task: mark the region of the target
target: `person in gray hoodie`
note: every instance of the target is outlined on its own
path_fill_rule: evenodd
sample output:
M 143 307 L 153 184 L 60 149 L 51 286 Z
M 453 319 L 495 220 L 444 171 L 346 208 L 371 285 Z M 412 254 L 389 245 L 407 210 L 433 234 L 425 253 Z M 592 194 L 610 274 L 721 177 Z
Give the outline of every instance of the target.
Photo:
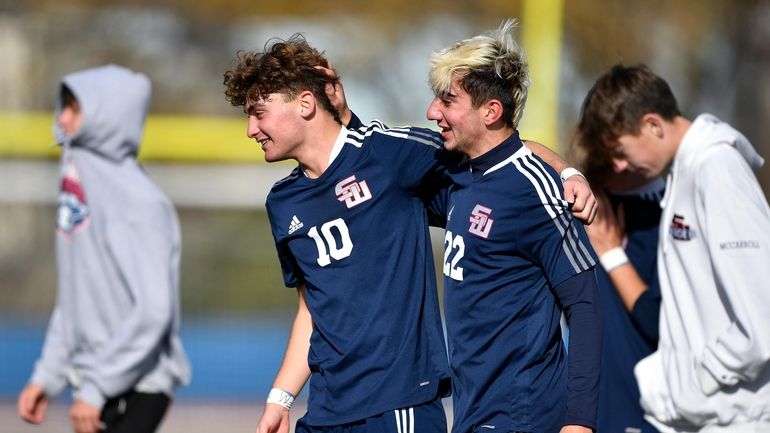
M 668 169 L 666 192 L 661 201 L 662 210 L 657 257 L 661 299 L 658 349 L 640 361 L 634 368 L 646 420 L 662 432 L 728 432 L 770 432 L 770 331 L 767 327 L 770 307 L 770 208 L 753 172 L 764 163 L 744 135 L 710 114 L 701 114 L 691 121 L 682 115 L 668 84 L 645 66 L 627 67 L 618 64 L 597 81 L 584 102 L 579 131 L 583 139 L 611 155 L 615 172 L 628 172 L 652 179 Z M 614 283 L 627 285 L 618 291 L 644 293 L 646 287 L 623 255 L 606 258 L 614 263 L 610 273 Z
M 18 412 L 29 423 L 42 424 L 48 401 L 70 386 L 74 392 L 70 417 L 76 433 L 115 432 L 154 432 L 161 422 L 176 386 L 189 382 L 190 368 L 180 340 L 179 275 L 181 239 L 177 214 L 171 202 L 153 183 L 136 160 L 151 95 L 150 80 L 144 75 L 113 64 L 69 74 L 61 82 L 53 134 L 62 147 L 60 163 L 61 179 L 58 207 L 56 249 L 58 277 L 57 301 L 49 323 L 42 352 L 29 382 L 18 398 Z

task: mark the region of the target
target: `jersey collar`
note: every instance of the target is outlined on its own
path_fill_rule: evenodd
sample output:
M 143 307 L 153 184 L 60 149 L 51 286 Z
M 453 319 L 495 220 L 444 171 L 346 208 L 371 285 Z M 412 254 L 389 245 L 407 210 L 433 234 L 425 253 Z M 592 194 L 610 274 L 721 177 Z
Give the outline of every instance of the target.
M 491 168 L 508 158 L 523 146 L 518 131 L 514 131 L 508 138 L 498 145 L 487 152 L 469 161 L 470 166 L 470 170 L 475 179 L 479 179 Z
M 324 170 L 324 174 L 326 172 L 335 160 L 340 153 L 345 143 L 346 137 L 347 139 L 348 129 L 344 126 L 342 126 L 338 136 L 331 150 L 326 170 Z M 309 178 L 301 166 L 299 166 L 300 170 L 305 177 Z
M 342 126 L 339 134 L 331 151 L 329 160 L 328 165 L 330 166 L 334 161 L 341 151 L 345 143 L 346 137 L 347 139 L 348 129 L 344 126 Z

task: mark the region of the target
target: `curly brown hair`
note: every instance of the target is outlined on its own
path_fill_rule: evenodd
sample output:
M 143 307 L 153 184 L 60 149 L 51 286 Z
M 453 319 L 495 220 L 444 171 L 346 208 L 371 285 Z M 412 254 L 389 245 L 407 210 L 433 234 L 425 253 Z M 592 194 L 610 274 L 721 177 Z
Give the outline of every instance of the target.
M 294 98 L 301 92 L 307 90 L 312 92 L 320 105 L 340 123 L 339 114 L 330 101 L 325 91 L 326 85 L 335 83 L 340 79 L 336 72 L 332 77 L 317 67 L 322 66 L 328 69 L 329 63 L 323 53 L 311 47 L 302 34 L 297 33 L 286 40 L 272 39 L 267 42 L 263 52 L 238 52 L 234 67 L 224 73 L 225 97 L 232 105 L 246 108 L 248 102 L 258 101 L 273 93 L 281 93 L 288 101 Z

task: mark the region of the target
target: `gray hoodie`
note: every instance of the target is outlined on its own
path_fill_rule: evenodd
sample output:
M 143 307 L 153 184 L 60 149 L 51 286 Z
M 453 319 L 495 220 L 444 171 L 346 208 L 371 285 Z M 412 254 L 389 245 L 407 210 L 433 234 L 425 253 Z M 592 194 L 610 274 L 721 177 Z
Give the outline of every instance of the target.
M 57 221 L 57 250 L 58 288 L 56 305 L 50 321 L 41 356 L 30 381 L 43 387 L 49 397 L 57 395 L 69 384 L 74 388 L 74 396 L 99 409 L 107 399 L 133 389 L 148 392 L 162 392 L 171 396 L 175 387 L 189 382 L 190 370 L 179 336 L 179 273 L 181 242 L 178 219 L 173 205 L 148 177 L 136 160 L 150 99 L 150 82 L 146 76 L 115 65 L 109 65 L 66 75 L 62 81 L 77 98 L 83 115 L 82 127 L 70 137 L 55 123 L 54 134 L 63 147 L 61 159 L 61 180 Z M 56 108 L 57 119 L 62 108 L 60 99 Z

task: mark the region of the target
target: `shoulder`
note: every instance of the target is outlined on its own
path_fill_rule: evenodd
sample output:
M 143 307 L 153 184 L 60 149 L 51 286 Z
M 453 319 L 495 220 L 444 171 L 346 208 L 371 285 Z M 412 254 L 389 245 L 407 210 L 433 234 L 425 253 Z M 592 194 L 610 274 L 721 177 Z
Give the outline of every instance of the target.
M 727 188 L 734 188 L 736 184 L 740 184 L 748 180 L 753 180 L 755 176 L 750 166 L 736 148 L 729 144 L 725 143 L 713 145 L 705 149 L 698 153 L 694 162 L 688 171 L 690 176 L 695 176 L 695 185 L 707 186 L 710 188 L 722 187 Z
M 523 152 L 511 160 L 509 169 L 510 175 L 509 185 L 505 189 L 516 193 L 511 199 L 515 201 L 522 212 L 538 219 L 554 219 L 564 216 L 569 217 L 568 205 L 563 196 L 563 189 L 558 174 L 547 164 L 538 157 L 530 152 Z
M 281 191 L 289 188 L 299 180 L 303 176 L 299 168 L 300 167 L 295 167 L 290 174 L 274 183 L 268 195 L 269 200 L 270 196 Z
M 440 135 L 436 132 L 426 128 L 408 126 L 390 127 L 379 120 L 375 119 L 369 124 L 356 129 L 349 130 L 348 136 L 346 142 L 359 147 L 369 142 L 374 141 L 381 143 L 395 143 L 409 141 L 414 143 L 427 145 L 437 149 L 443 147 L 443 142 Z
M 488 170 L 488 172 L 499 170 L 505 173 L 505 181 L 510 184 L 509 189 L 519 191 L 523 194 L 533 196 L 540 194 L 545 194 L 549 196 L 561 197 L 560 181 L 557 173 L 546 163 L 526 147 L 522 147 L 505 160 Z
M 694 155 L 694 162 L 697 169 L 713 166 L 718 166 L 723 167 L 729 165 L 748 165 L 737 149 L 729 143 L 717 143 L 709 146 L 701 150 Z

